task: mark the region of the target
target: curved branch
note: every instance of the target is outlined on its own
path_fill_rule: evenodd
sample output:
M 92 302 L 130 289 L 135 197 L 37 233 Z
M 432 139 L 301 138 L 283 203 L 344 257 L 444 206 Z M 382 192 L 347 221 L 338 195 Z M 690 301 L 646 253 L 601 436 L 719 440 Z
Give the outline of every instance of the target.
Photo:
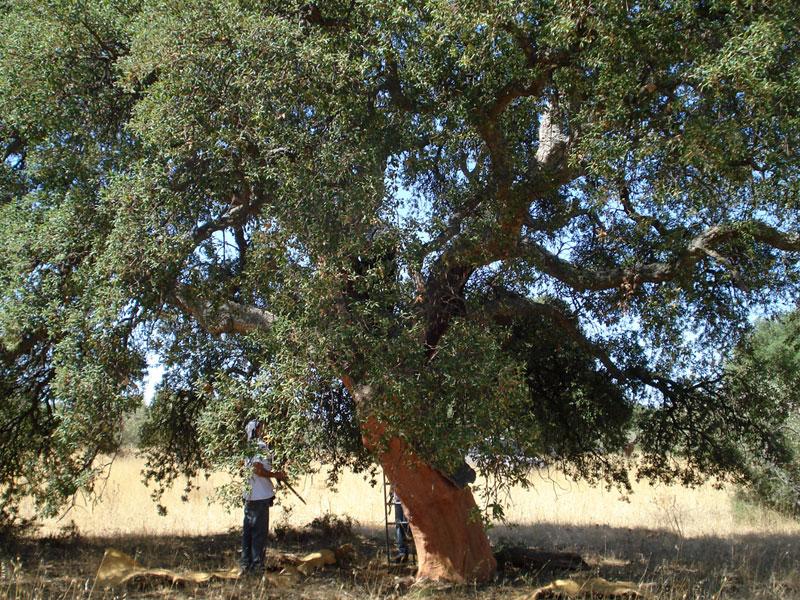
M 539 232 L 554 232 L 565 227 L 574 219 L 580 216 L 586 216 L 591 214 L 589 210 L 581 208 L 579 199 L 573 199 L 568 206 L 563 209 L 559 209 L 557 213 L 554 217 L 548 219 L 542 218 L 535 218 L 528 213 L 525 217 L 524 224 L 529 230 Z
M 674 232 L 668 228 L 659 220 L 654 217 L 640 214 L 633 206 L 630 196 L 630 187 L 626 182 L 619 186 L 618 192 L 620 201 L 627 215 L 638 224 L 645 224 L 653 228 L 657 233 L 664 238 Z
M 513 81 L 508 83 L 500 89 L 496 95 L 494 103 L 490 106 L 486 112 L 487 116 L 491 119 L 497 119 L 505 108 L 517 98 L 526 97 L 537 97 L 541 96 L 549 76 L 549 71 L 532 80 L 526 81 Z
M 800 251 L 800 233 L 786 234 L 777 229 L 762 222 L 755 221 L 747 223 L 750 235 L 755 239 L 766 244 L 778 250 L 787 251 Z
M 673 280 L 682 274 L 692 270 L 703 256 L 710 256 L 718 260 L 721 256 L 714 247 L 724 242 L 748 237 L 783 251 L 800 251 L 800 234 L 786 234 L 775 228 L 760 222 L 749 222 L 741 224 L 727 224 L 710 227 L 690 240 L 685 250 L 673 261 L 657 262 L 630 267 L 619 267 L 603 270 L 592 270 L 583 269 L 571 262 L 560 257 L 528 239 L 521 240 L 517 245 L 518 256 L 530 260 L 545 273 L 578 291 L 597 291 L 615 288 L 626 282 L 633 281 L 640 283 L 660 283 Z M 726 264 L 727 259 L 720 264 Z
M 502 289 L 502 295 L 488 302 L 482 307 L 485 315 L 494 320 L 500 322 L 515 317 L 527 315 L 538 315 L 546 317 L 558 324 L 574 341 L 591 355 L 598 359 L 612 376 L 619 380 L 626 380 L 629 376 L 615 364 L 605 350 L 588 339 L 582 332 L 575 316 L 567 313 L 550 303 L 533 301 L 525 297 Z
M 263 192 L 253 191 L 252 198 L 241 198 L 237 196 L 232 199 L 232 203 L 226 211 L 215 219 L 206 222 L 196 228 L 188 234 L 194 247 L 211 237 L 215 232 L 230 228 L 242 227 L 250 217 L 258 214 L 268 198 Z

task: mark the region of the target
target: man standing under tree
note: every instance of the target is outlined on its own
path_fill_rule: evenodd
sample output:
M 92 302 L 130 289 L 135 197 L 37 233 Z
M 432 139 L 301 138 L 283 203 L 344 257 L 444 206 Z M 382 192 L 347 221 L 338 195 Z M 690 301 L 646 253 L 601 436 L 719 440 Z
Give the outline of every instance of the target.
M 253 456 L 247 458 L 247 465 L 251 470 L 251 480 L 249 486 L 243 492 L 245 507 L 242 538 L 242 548 L 240 562 L 240 575 L 259 573 L 264 568 L 265 548 L 269 522 L 269 507 L 273 504 L 275 495 L 271 477 L 284 482 L 286 478 L 284 471 L 272 471 L 267 445 L 264 439 L 264 423 L 255 418 L 245 426 L 248 442 L 256 441 L 257 449 Z

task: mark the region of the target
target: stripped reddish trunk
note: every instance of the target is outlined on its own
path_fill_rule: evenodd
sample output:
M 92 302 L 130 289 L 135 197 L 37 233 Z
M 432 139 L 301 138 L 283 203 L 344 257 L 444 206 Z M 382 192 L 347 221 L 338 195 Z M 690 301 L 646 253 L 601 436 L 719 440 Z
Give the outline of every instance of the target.
M 464 583 L 486 583 L 497 568 L 488 537 L 478 517 L 478 508 L 469 488 L 460 488 L 437 470 L 426 463 L 399 438 L 384 440 L 385 425 L 370 417 L 362 424 L 362 440 L 366 447 L 372 450 L 380 449 L 379 458 L 385 473 L 405 508 L 414 539 L 418 560 L 417 578 Z M 349 376 L 342 376 L 343 382 L 359 405 L 368 405 L 376 392 L 369 386 L 357 386 Z
M 488 538 L 478 517 L 477 507 L 472 494 L 467 488 L 460 488 L 439 472 L 425 463 L 405 447 L 401 440 L 395 438 L 390 442 L 388 451 L 380 457 L 385 472 L 404 506 L 413 534 L 418 556 L 418 578 L 466 583 L 488 581 L 496 569 L 496 564 Z
M 488 538 L 479 519 L 477 506 L 468 488 L 460 488 L 441 473 L 423 461 L 398 438 L 392 438 L 379 458 L 385 473 L 402 503 L 412 531 L 418 559 L 417 578 L 464 583 L 486 583 L 497 567 Z M 368 448 L 376 448 L 386 427 L 371 419 L 363 427 L 363 441 Z

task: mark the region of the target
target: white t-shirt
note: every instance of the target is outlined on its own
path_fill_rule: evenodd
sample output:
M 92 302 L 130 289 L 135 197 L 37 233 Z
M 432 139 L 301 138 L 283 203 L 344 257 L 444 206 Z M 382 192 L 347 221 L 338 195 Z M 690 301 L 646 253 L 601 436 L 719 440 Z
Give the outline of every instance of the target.
M 267 453 L 267 445 L 263 442 L 258 442 L 258 454 L 247 459 L 247 467 L 251 472 L 252 475 L 250 485 L 243 491 L 243 499 L 246 501 L 270 499 L 275 496 L 274 488 L 270 478 L 257 475 L 251 471 L 255 463 L 261 463 L 264 468 L 268 471 L 272 471 L 271 462 Z

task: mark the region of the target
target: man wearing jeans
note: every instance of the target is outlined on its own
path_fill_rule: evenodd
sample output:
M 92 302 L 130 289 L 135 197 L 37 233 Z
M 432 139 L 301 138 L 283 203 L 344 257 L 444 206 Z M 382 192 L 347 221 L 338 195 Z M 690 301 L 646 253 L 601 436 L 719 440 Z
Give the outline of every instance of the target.
M 395 511 L 396 542 L 397 554 L 392 558 L 392 562 L 399 563 L 403 563 L 408 561 L 409 551 L 409 538 L 411 534 L 409 525 L 402 505 L 397 494 L 393 490 L 392 495 Z
M 248 423 L 245 430 L 249 441 L 256 443 L 257 449 L 253 456 L 247 459 L 247 465 L 251 472 L 250 485 L 243 491 L 243 499 L 245 503 L 240 564 L 240 574 L 255 574 L 264 568 L 265 549 L 269 522 L 269 508 L 274 501 L 275 493 L 271 477 L 279 481 L 286 481 L 286 474 L 282 471 L 272 471 L 266 443 L 263 439 L 265 424 L 256 419 Z

